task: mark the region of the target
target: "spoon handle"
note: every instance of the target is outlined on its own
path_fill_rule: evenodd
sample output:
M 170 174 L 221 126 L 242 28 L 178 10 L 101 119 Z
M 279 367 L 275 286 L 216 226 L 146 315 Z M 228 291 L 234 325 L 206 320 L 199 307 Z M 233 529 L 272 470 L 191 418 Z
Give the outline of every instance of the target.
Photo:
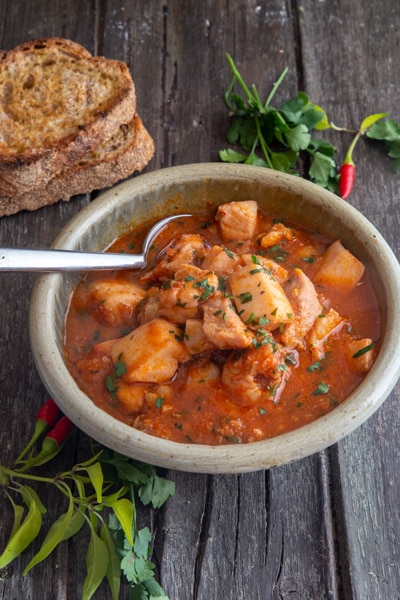
M 117 269 L 134 269 L 143 267 L 146 263 L 144 254 L 127 254 L 100 252 L 101 253 L 70 251 L 66 250 L 26 249 L 0 248 L 0 272 L 5 271 L 43 272 L 72 271 L 112 270 Z

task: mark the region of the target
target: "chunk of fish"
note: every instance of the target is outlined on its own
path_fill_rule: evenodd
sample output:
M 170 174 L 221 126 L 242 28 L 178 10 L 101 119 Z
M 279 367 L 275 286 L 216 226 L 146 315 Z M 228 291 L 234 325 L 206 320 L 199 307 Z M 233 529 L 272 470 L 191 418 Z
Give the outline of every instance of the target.
M 237 394 L 241 398 L 240 403 L 251 405 L 258 402 L 262 399 L 270 400 L 277 402 L 292 369 L 285 364 L 286 351 L 281 347 L 271 343 L 267 343 L 256 347 L 252 347 L 242 351 L 232 352 L 223 367 L 221 379 L 224 386 L 232 395 L 232 401 L 238 401 Z
M 147 384 L 129 384 L 122 380 L 119 380 L 115 394 L 115 398 L 128 413 L 133 414 L 140 412 L 144 404 L 147 391 Z
M 236 312 L 230 299 L 222 292 L 218 291 L 211 297 L 204 302 L 203 309 L 203 317 L 204 321 L 203 326 L 204 333 L 207 339 L 220 349 L 244 348 L 250 345 L 254 338 L 254 334 L 250 331 Z
M 276 278 L 281 285 L 285 283 L 288 277 L 288 271 L 284 267 L 273 260 L 262 256 L 257 254 L 244 253 L 240 257 L 240 265 L 254 265 L 261 266 L 266 273 L 271 275 Z
M 257 219 L 258 209 L 257 202 L 250 200 L 246 201 L 242 201 L 227 203 L 219 206 L 216 215 L 216 220 L 219 224 L 222 237 L 225 242 L 248 240 L 252 238 L 255 234 L 257 223 Z
M 111 355 L 114 365 L 121 360 L 125 365 L 126 371 L 121 378 L 127 383 L 145 382 L 162 383 L 170 381 L 175 375 L 180 363 L 184 362 L 189 359 L 183 341 L 182 331 L 175 325 L 164 319 L 158 318 L 142 325 L 114 343 L 111 349 Z
M 186 375 L 186 385 L 201 384 L 209 383 L 218 380 L 220 376 L 220 370 L 218 366 L 211 360 L 205 357 L 195 360 L 188 365 Z
M 175 278 L 168 287 L 160 289 L 158 297 L 159 303 L 159 315 L 174 323 L 180 324 L 184 324 L 187 319 L 192 319 L 201 317 L 201 309 L 200 304 L 209 297 L 214 294 L 218 287 L 218 277 L 213 273 L 199 268 L 192 265 L 183 265 L 175 272 Z
M 185 325 L 184 345 L 189 354 L 193 355 L 208 351 L 214 350 L 216 348 L 215 344 L 208 339 L 204 331 L 202 319 L 187 319 Z
M 321 360 L 325 355 L 324 345 L 330 336 L 340 331 L 345 323 L 345 319 L 331 307 L 326 314 L 316 319 L 313 326 L 310 331 L 308 339 L 308 345 L 314 360 Z
M 290 323 L 285 326 L 281 339 L 282 343 L 289 348 L 304 347 L 305 341 L 304 339 L 311 329 L 315 321 L 322 312 L 322 306 L 319 300 L 318 295 L 312 282 L 301 269 L 295 268 L 291 276 L 284 289 L 287 296 L 293 309 L 293 317 Z
M 144 284 L 159 279 L 168 279 L 172 278 L 177 270 L 183 265 L 189 264 L 199 266 L 205 258 L 208 245 L 201 235 L 193 233 L 184 234 L 176 240 L 167 248 L 154 268 L 139 278 L 140 283 Z
M 237 267 L 239 260 L 239 255 L 222 246 L 214 245 L 208 250 L 205 258 L 201 266 L 202 269 L 213 271 L 217 276 L 224 276 L 228 275 Z
M 258 239 L 258 242 L 262 248 L 268 248 L 273 246 L 278 245 L 284 240 L 293 240 L 295 236 L 294 230 L 286 226 L 281 223 L 275 223 L 268 232 L 260 235 Z
M 290 323 L 293 317 L 293 309 L 281 285 L 270 271 L 258 264 L 244 266 L 228 276 L 228 282 L 232 292 L 233 299 L 238 313 L 245 324 L 252 328 L 257 328 L 261 326 L 271 331 L 285 324 Z
M 120 281 L 108 279 L 94 281 L 89 287 L 89 291 L 88 300 L 86 308 L 98 320 L 109 325 L 131 325 L 134 323 L 135 309 L 138 303 L 146 296 L 146 292 L 135 283 L 127 281 Z

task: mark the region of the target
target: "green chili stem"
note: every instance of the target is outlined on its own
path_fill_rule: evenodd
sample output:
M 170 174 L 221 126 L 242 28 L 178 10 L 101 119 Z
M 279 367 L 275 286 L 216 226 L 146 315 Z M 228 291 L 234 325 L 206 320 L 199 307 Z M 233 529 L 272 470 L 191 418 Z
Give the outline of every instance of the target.
M 361 130 L 359 130 L 354 137 L 348 149 L 344 159 L 344 164 L 353 164 L 352 155 L 354 148 L 362 134 Z

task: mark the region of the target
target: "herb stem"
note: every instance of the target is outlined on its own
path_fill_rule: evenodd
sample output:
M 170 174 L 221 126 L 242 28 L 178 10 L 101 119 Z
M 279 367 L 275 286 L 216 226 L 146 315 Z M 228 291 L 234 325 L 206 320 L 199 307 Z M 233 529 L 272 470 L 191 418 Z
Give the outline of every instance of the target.
M 230 94 L 230 92 L 234 84 L 235 80 L 237 80 L 247 97 L 248 101 L 254 100 L 253 99 L 253 97 L 250 91 L 239 72 L 231 56 L 227 53 L 226 56 L 231 68 L 234 75 L 234 77 L 228 89 Z
M 265 110 L 269 107 L 270 103 L 276 92 L 286 75 L 288 71 L 288 67 L 285 67 L 285 68 L 281 74 L 278 79 L 274 84 L 269 95 L 268 96 L 264 105 Z
M 267 163 L 270 169 L 274 168 L 273 167 L 269 152 L 269 149 L 266 143 L 261 130 L 259 119 L 256 115 L 255 117 L 255 121 L 257 130 L 257 135 L 264 155 Z

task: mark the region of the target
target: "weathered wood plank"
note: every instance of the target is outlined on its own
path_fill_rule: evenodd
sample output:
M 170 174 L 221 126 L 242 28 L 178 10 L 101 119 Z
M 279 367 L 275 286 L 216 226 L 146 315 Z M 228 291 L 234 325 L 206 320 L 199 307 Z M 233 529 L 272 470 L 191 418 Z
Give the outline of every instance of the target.
M 9 48 L 25 39 L 58 34 L 76 40 L 94 52 L 128 62 L 137 87 L 138 110 L 156 142 L 156 154 L 147 169 L 218 159 L 218 150 L 224 147 L 229 122 L 223 94 L 231 78 L 224 52 L 231 52 L 248 83 L 256 83 L 263 98 L 283 68 L 289 65 L 289 73 L 276 103 L 304 89 L 313 101 L 321 104 L 336 123 L 355 127 L 365 114 L 388 109 L 397 120 L 400 86 L 396 57 L 399 48 L 400 14 L 396 0 L 383 0 L 377 5 L 366 6 L 361 0 L 286 2 L 282 0 L 225 0 L 150 2 L 97 1 L 92 3 L 39 0 L 8 0 L 0 5 L 0 47 Z M 398 385 L 388 401 L 369 422 L 334 448 L 294 464 L 264 473 L 251 473 L 238 476 L 194 475 L 170 471 L 166 474 L 176 482 L 177 491 L 162 511 L 140 510 L 140 519 L 151 527 L 154 535 L 154 556 L 160 580 L 173 600 L 202 600 L 216 597 L 261 599 L 380 600 L 400 597 L 398 483 L 399 418 L 397 408 L 400 392 Z M 9 460 L 29 435 L 35 412 L 46 396 L 31 359 L 27 329 L 29 302 L 33 277 L 26 274 L 0 274 L 0 444 L 2 460 Z M 45 588 L 47 598 L 79 598 L 83 583 L 87 533 L 69 542 L 22 580 L 21 574 L 34 550 L 8 567 L 0 580 L 0 597 L 36 599 Z M 376 224 L 400 256 L 398 181 L 379 149 L 361 141 L 357 157 L 357 187 L 350 201 Z M 0 219 L 0 246 L 48 246 L 62 226 L 89 200 L 88 196 L 30 213 Z M 69 444 L 55 466 L 63 470 L 88 454 L 86 435 L 75 433 L 76 446 Z M 63 508 L 57 494 L 49 494 L 48 503 L 52 515 Z M 105 585 L 96 592 L 95 599 L 108 600 L 112 597 Z M 0 528 L 0 548 L 8 532 Z
M 398 406 L 400 391 L 398 384 L 390 397 L 373 418 L 357 431 L 331 450 L 334 474 L 332 483 L 338 540 L 338 563 L 342 574 L 344 597 L 357 599 L 372 598 L 379 600 L 399 597 L 400 582 L 399 555 L 399 515 L 396 507 L 399 466 L 398 448 L 400 444 Z M 387 111 L 398 121 L 400 80 L 396 57 L 398 53 L 400 14 L 397 2 L 388 1 L 381 2 L 379 12 L 361 2 L 302 3 L 301 24 L 302 42 L 307 88 L 314 101 L 324 104 L 335 124 L 355 129 L 367 114 Z M 386 238 L 398 257 L 400 252 L 398 225 L 400 219 L 399 208 L 398 176 L 394 176 L 390 162 L 378 146 L 361 139 L 354 156 L 357 163 L 357 185 L 351 197 L 351 203 L 373 222 Z M 340 146 L 344 150 L 341 135 Z

